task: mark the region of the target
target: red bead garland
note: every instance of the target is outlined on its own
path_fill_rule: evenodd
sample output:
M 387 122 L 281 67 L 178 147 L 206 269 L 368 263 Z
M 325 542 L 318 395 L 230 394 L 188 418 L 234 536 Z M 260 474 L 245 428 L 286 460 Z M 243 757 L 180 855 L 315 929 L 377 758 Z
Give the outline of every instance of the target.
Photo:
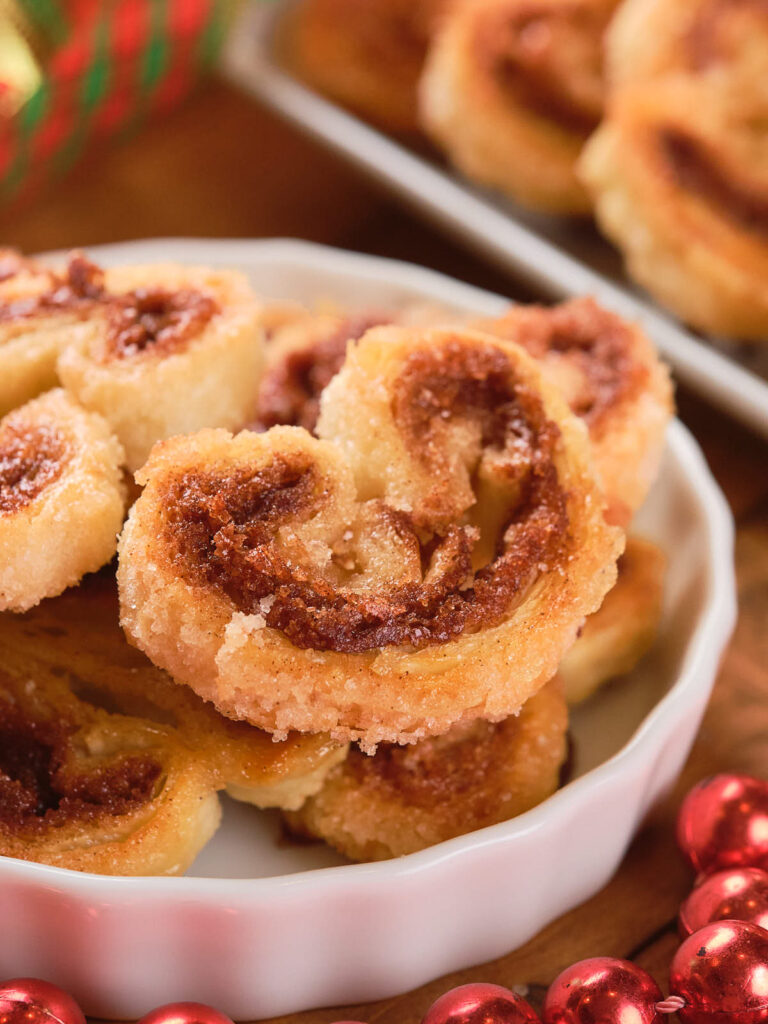
M 0 1021 L 4 1024 L 62 1024 L 86 1024 L 82 1010 L 71 996 L 59 987 L 45 981 L 29 978 L 14 978 L 0 984 Z
M 428 1010 L 421 1024 L 662 1024 L 668 1014 L 677 1013 L 682 1024 L 768 1024 L 768 870 L 768 811 L 768 783 L 744 775 L 718 775 L 697 785 L 686 797 L 678 816 L 678 842 L 693 868 L 705 876 L 680 908 L 680 929 L 686 937 L 675 955 L 670 972 L 671 995 L 665 1000 L 653 977 L 632 962 L 601 956 L 574 964 L 558 976 L 547 991 L 541 1019 L 525 999 L 504 987 L 483 983 L 468 984 L 446 992 Z M 86 1024 L 82 1011 L 68 993 L 42 980 L 23 978 L 0 983 L 0 1024 Z M 160 1006 L 142 1018 L 139 1024 L 233 1024 L 230 1018 L 203 1003 L 181 1002 Z M 361 1024 L 351 1020 L 335 1024 Z
M 521 997 L 503 987 L 486 983 L 473 983 L 454 988 L 442 996 L 432 1005 L 423 1019 L 422 1024 L 495 1024 L 540 1024 L 539 1018 L 529 1004 Z
M 748 866 L 768 868 L 768 784 L 755 778 L 736 774 L 720 774 L 704 780 L 691 790 L 684 801 L 679 812 L 677 834 L 681 849 L 695 870 L 707 874 L 723 869 Z
M 737 921 L 718 921 L 701 928 L 682 943 L 673 960 L 670 972 L 670 987 L 687 1002 L 678 1013 L 682 1024 L 753 1024 L 768 1020 L 768 932 L 752 923 Z
M 162 1005 L 141 1018 L 138 1024 L 234 1024 L 230 1018 L 209 1006 L 195 1002 L 175 1002 Z
M 713 921 L 732 919 L 750 922 L 768 929 L 768 873 L 756 868 L 738 868 L 719 872 L 704 879 L 683 904 L 680 911 L 680 930 L 684 937 Z
M 542 1014 L 543 1024 L 599 1024 L 631 1022 L 635 1024 L 660 1024 L 662 1018 L 655 1006 L 663 998 L 660 988 L 651 976 L 632 962 L 608 957 L 598 957 L 581 961 L 564 970 L 554 981 L 547 992 Z

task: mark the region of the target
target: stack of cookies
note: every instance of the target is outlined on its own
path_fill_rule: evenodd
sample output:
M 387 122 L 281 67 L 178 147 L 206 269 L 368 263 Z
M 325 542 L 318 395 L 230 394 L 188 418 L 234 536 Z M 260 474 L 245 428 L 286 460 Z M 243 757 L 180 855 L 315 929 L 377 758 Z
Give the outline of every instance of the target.
M 680 318 L 706 333 L 749 341 L 768 340 L 768 11 L 763 3 L 722 0 L 450 0 L 299 0 L 285 20 L 283 48 L 289 66 L 313 86 L 392 132 L 425 133 L 461 173 L 531 209 L 561 216 L 594 213 L 599 227 L 622 252 L 629 275 Z
M 354 860 L 398 856 L 522 813 L 556 790 L 567 753 L 568 706 L 634 666 L 652 641 L 660 614 L 664 559 L 658 548 L 626 533 L 657 472 L 672 406 L 669 377 L 643 332 L 585 299 L 554 308 L 514 307 L 499 319 L 470 322 L 436 309 L 354 309 L 275 306 L 256 298 L 238 273 L 167 265 L 102 270 L 76 253 L 62 266 L 44 267 L 9 252 L 0 289 L 1 358 L 26 364 L 0 396 L 8 412 L 0 425 L 0 645 L 0 852 L 82 870 L 130 874 L 183 872 L 220 821 L 218 791 L 262 807 L 282 807 L 290 830 L 319 837 Z

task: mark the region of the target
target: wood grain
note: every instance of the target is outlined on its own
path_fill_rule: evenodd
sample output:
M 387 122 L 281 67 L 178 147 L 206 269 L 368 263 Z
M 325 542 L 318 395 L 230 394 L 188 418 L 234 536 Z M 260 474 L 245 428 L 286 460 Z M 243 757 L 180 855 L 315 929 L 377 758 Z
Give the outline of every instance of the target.
M 528 297 L 527 288 L 484 265 L 408 214 L 342 163 L 224 85 L 215 84 L 165 123 L 147 128 L 139 136 L 94 156 L 30 207 L 0 213 L 0 238 L 29 251 L 155 235 L 240 236 L 298 235 L 338 246 L 413 260 L 514 297 Z M 528 985 L 535 1004 L 557 971 L 578 958 L 601 954 L 631 957 L 653 972 L 663 986 L 676 941 L 675 916 L 692 880 L 674 847 L 672 828 L 677 805 L 687 786 L 709 772 L 735 768 L 768 778 L 768 446 L 685 392 L 679 396 L 681 415 L 698 439 L 736 515 L 740 617 L 699 736 L 680 783 L 637 838 L 616 876 L 599 895 L 554 923 L 523 948 L 498 961 L 449 976 L 399 998 L 363 1007 L 319 1011 L 283 1019 L 294 1024 L 326 1024 L 342 1016 L 384 1024 L 416 1024 L 432 1000 L 449 986 L 472 980 Z

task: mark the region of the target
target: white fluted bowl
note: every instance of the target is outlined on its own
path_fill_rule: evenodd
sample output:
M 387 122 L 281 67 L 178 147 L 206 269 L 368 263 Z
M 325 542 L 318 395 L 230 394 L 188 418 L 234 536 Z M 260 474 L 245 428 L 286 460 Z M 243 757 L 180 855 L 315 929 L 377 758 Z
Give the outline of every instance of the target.
M 579 708 L 571 719 L 576 753 L 574 779 L 539 807 L 517 818 L 397 860 L 366 865 L 349 865 L 323 846 L 290 846 L 281 841 L 277 815 L 227 803 L 222 829 L 184 878 L 122 878 L 91 876 L 0 857 L 0 976 L 36 975 L 63 985 L 94 1016 L 131 1019 L 164 1002 L 182 999 L 209 1002 L 238 1020 L 270 1017 L 315 1007 L 378 999 L 408 990 L 444 973 L 495 958 L 524 943 L 551 920 L 592 895 L 609 880 L 648 809 L 674 782 L 691 746 L 735 617 L 732 522 L 727 506 L 690 434 L 678 422 L 672 424 L 660 477 L 638 521 L 639 530 L 662 544 L 669 557 L 665 610 L 659 642 L 639 670 Z M 505 307 L 505 300 L 417 267 L 292 241 L 232 241 L 160 240 L 97 248 L 93 254 L 104 263 L 173 260 L 239 267 L 249 272 L 257 289 L 271 299 L 330 299 L 376 308 L 420 298 L 491 316 Z

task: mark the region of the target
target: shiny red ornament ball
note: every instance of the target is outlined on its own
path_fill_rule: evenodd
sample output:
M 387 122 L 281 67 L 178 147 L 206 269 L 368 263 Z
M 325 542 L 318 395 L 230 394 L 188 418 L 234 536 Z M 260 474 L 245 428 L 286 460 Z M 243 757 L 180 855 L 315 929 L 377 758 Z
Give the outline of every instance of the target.
M 702 781 L 689 792 L 679 811 L 677 832 L 680 848 L 695 870 L 707 874 L 723 869 L 751 866 L 768 870 L 768 783 L 746 775 L 721 774 Z
M 231 1018 L 209 1006 L 195 1002 L 176 1002 L 163 1005 L 153 1010 L 141 1018 L 140 1024 L 233 1024 Z
M 686 939 L 676 953 L 670 971 L 670 988 L 673 993 L 683 998 L 686 1004 L 679 1012 L 679 1019 L 684 1024 L 755 1024 L 768 1020 L 768 932 L 754 924 L 740 921 L 717 921 L 701 928 Z
M 542 1013 L 543 1024 L 649 1024 L 657 1024 L 668 1019 L 657 1012 L 656 1004 L 662 1000 L 661 990 L 652 977 L 632 962 L 606 957 L 599 957 L 581 961 L 563 971 L 554 981 L 547 992 Z
M 57 986 L 42 980 L 30 978 L 15 978 L 0 983 L 0 1022 L 6 1024 L 85 1024 L 84 1014 L 73 998 L 66 992 Z
M 690 895 L 682 905 L 679 918 L 681 933 L 686 937 L 709 923 L 720 920 L 732 920 L 747 921 L 768 930 L 768 873 L 758 868 L 736 868 L 709 875 Z
M 521 997 L 503 987 L 487 983 L 472 983 L 452 989 L 442 996 L 432 1005 L 423 1019 L 421 1024 L 540 1024 L 539 1018 L 529 1004 Z

